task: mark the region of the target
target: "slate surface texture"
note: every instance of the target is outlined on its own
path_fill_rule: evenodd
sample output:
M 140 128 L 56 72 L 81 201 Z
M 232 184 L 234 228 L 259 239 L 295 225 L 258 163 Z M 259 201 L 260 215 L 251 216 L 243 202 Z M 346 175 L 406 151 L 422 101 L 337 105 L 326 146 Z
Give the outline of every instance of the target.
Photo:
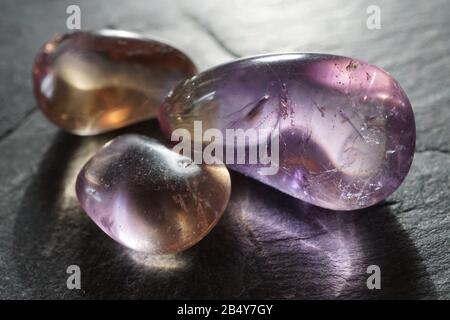
M 161 1 L 2 1 L 0 5 L 0 178 L 0 298 L 55 298 L 60 299 L 83 298 L 279 298 L 284 299 L 331 298 L 450 298 L 450 191 L 450 2 L 442 0 L 424 1 L 292 1 Z M 409 96 L 415 112 L 417 127 L 417 150 L 411 172 L 402 187 L 384 203 L 364 211 L 338 213 L 310 207 L 273 189 L 234 173 L 231 204 L 219 225 L 197 246 L 177 256 L 152 257 L 135 254 L 114 243 L 93 224 L 79 207 L 74 196 L 74 178 L 81 165 L 104 142 L 119 132 L 86 139 L 69 135 L 48 123 L 37 109 L 31 86 L 31 72 L 34 56 L 40 45 L 55 34 L 66 32 L 66 7 L 77 3 L 81 9 L 81 27 L 85 29 L 116 28 L 151 34 L 174 43 L 192 57 L 201 70 L 237 57 L 271 52 L 298 51 L 331 53 L 359 58 L 386 69 L 399 81 Z M 82 290 L 68 290 L 66 267 L 73 264 L 79 265 L 82 272 Z M 368 290 L 366 268 L 373 263 L 381 267 L 381 290 Z M 381 10 L 381 30 L 369 30 L 366 26 L 368 5 L 378 5 Z M 140 131 L 153 136 L 161 135 L 154 120 L 120 132 Z

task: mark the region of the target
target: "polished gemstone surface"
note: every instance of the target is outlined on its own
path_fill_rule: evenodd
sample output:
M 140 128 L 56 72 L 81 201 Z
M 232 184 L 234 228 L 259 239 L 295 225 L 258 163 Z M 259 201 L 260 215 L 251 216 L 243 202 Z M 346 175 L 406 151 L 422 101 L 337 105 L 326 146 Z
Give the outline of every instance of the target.
M 399 186 L 409 171 L 415 148 L 415 123 L 412 108 L 406 95 L 396 80 L 380 68 L 351 58 L 330 55 L 293 53 L 269 55 L 247 58 L 216 67 L 201 73 L 179 85 L 166 100 L 160 111 L 160 124 L 168 138 L 175 128 L 186 128 L 195 138 L 194 121 L 202 121 L 202 129 L 217 128 L 226 136 L 226 129 L 257 129 L 279 134 L 279 163 L 277 173 L 271 175 L 261 174 L 263 164 L 237 163 L 227 164 L 230 168 L 261 181 L 297 198 L 321 207 L 337 210 L 351 210 L 371 206 L 386 198 Z M 247 150 L 257 142 L 249 138 L 246 143 Z M 225 140 L 224 145 L 230 146 L 230 142 Z M 204 145 L 210 142 L 203 138 Z
M 41 109 L 48 119 L 63 129 L 78 135 L 92 135 L 118 128 L 156 116 L 158 108 L 166 95 L 178 82 L 195 74 L 196 68 L 191 60 L 180 51 L 162 42 L 142 37 L 136 34 L 117 30 L 104 30 L 97 32 L 75 32 L 56 37 L 43 45 L 36 58 L 33 71 L 35 96 Z
M 139 135 L 122 135 L 109 142 L 89 160 L 78 175 L 76 183 L 76 193 L 82 207 L 95 223 L 112 238 L 125 246 L 138 251 L 159 254 L 179 252 L 192 246 L 202 239 L 216 224 L 226 208 L 230 194 L 230 175 L 225 165 L 196 165 L 190 159 L 180 155 L 167 148 L 156 140 Z

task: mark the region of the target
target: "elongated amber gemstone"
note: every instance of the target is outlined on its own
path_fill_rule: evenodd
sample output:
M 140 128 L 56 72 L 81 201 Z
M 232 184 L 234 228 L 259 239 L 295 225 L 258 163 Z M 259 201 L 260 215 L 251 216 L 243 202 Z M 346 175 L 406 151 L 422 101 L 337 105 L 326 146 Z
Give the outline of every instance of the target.
M 164 43 L 128 32 L 115 30 L 105 30 L 97 32 L 75 32 L 56 37 L 43 45 L 36 58 L 33 72 L 35 96 L 41 109 L 49 120 L 65 130 L 78 135 L 92 135 L 108 131 L 157 116 L 157 110 L 164 98 L 177 83 L 197 73 L 194 63 L 182 52 Z

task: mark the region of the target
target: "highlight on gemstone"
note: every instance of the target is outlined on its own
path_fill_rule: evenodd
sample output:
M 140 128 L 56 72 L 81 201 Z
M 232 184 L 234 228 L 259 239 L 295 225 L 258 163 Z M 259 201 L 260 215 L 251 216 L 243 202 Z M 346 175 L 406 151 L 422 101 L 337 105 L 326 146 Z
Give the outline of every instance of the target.
M 76 193 L 82 207 L 93 221 L 109 236 L 126 247 L 139 251 L 156 254 L 176 253 L 191 247 L 207 235 L 221 217 L 228 203 L 231 188 L 229 172 L 223 164 L 208 165 L 204 164 L 196 165 L 191 159 L 175 153 L 156 140 L 139 135 L 127 134 L 118 137 L 109 142 L 88 161 L 79 173 L 76 183 Z
M 267 132 L 277 132 L 279 139 L 279 162 L 276 174 L 261 174 L 262 164 L 238 163 L 226 163 L 230 168 L 278 189 L 290 195 L 317 206 L 337 210 L 352 210 L 371 206 L 383 200 L 399 187 L 407 174 L 412 162 L 415 146 L 415 124 L 413 112 L 408 98 L 396 80 L 382 69 L 352 58 L 320 54 L 289 53 L 268 55 L 246 58 L 207 70 L 178 85 L 162 105 L 159 118 L 160 124 L 168 139 L 174 131 L 181 128 L 188 130 L 194 141 L 207 146 L 210 141 L 201 135 L 195 134 L 196 123 L 201 122 L 203 131 L 213 128 L 218 128 L 224 137 L 231 128 L 235 132 L 263 129 Z M 246 147 L 249 151 L 256 142 L 249 134 L 246 141 Z M 228 139 L 224 144 L 224 150 L 229 144 Z
M 44 44 L 37 55 L 33 69 L 34 91 L 39 107 L 49 120 L 65 130 L 78 135 L 92 135 L 112 130 L 155 117 L 161 103 L 170 90 L 179 82 L 194 75 L 197 71 L 193 63 L 184 53 L 165 43 L 128 32 L 116 30 L 104 30 L 97 32 L 79 31 L 58 36 Z

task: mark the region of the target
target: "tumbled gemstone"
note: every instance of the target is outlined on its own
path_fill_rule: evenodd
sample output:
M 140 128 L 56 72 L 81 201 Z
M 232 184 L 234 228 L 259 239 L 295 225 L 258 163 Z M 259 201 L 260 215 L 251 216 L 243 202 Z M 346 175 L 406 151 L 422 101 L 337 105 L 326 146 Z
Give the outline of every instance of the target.
M 230 193 L 230 178 L 228 170 L 223 164 L 199 165 L 167 148 L 156 140 L 139 135 L 127 134 L 118 137 L 109 142 L 88 161 L 78 175 L 76 183 L 76 193 L 82 207 L 94 222 L 107 234 L 112 238 L 127 247 L 139 251 L 157 254 L 175 253 L 188 248 L 200 241 L 216 224 L 226 208 Z
M 36 58 L 33 72 L 35 96 L 41 109 L 48 119 L 66 131 L 80 135 L 92 135 L 118 128 L 154 117 L 162 101 L 175 84 L 195 74 L 196 68 L 191 60 L 180 51 L 164 43 L 127 32 L 114 30 L 104 30 L 97 32 L 75 32 L 56 37 L 43 45 Z
M 201 73 L 178 85 L 165 101 L 160 112 L 160 124 L 168 138 L 176 128 L 186 128 L 195 141 L 202 140 L 201 135 L 195 136 L 195 121 L 201 121 L 203 132 L 211 128 L 217 128 L 226 137 L 226 129 L 259 130 L 279 133 L 279 165 L 275 174 L 262 174 L 263 163 L 250 164 L 247 157 L 245 164 L 227 163 L 230 168 L 276 188 L 288 194 L 315 205 L 336 210 L 352 210 L 370 206 L 386 198 L 401 184 L 408 172 L 413 158 L 415 143 L 415 123 L 412 108 L 406 95 L 396 80 L 380 68 L 351 58 L 330 55 L 293 53 L 269 55 L 247 58 L 219 66 Z M 251 140 L 250 135 L 246 144 L 246 153 L 250 147 L 262 140 Z M 226 140 L 223 145 L 233 147 L 233 142 Z M 203 138 L 203 147 L 209 143 L 209 139 Z M 271 134 L 267 134 L 268 141 Z

